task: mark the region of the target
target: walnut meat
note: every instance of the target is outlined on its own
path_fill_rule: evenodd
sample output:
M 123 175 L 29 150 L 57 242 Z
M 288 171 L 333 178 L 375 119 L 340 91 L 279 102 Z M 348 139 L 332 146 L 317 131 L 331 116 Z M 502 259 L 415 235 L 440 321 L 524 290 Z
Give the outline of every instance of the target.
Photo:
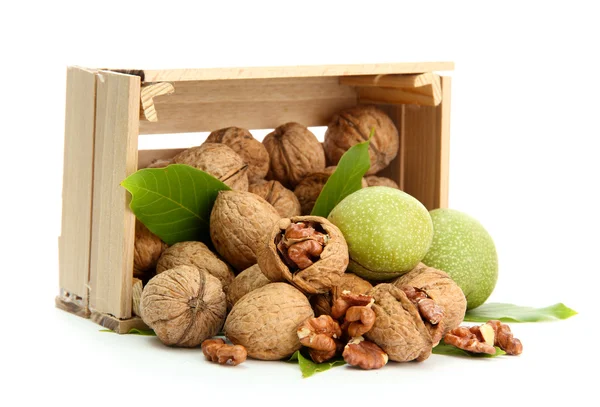
M 225 334 L 232 343 L 244 346 L 250 358 L 265 360 L 279 360 L 290 356 L 302 346 L 297 335 L 297 328 L 303 322 L 314 315 L 306 296 L 290 285 L 285 283 L 272 283 L 246 294 L 236 303 L 227 317 L 224 327 Z
M 226 292 L 226 296 L 228 309 L 231 309 L 239 299 L 248 293 L 264 286 L 270 283 L 270 282 L 261 270 L 257 263 L 238 274 L 233 281 Z
M 281 219 L 272 229 L 270 234 L 258 252 L 258 264 L 269 280 L 274 281 L 288 281 L 304 292 L 310 294 L 326 293 L 339 282 L 348 265 L 348 249 L 344 238 L 339 229 L 325 218 L 313 216 L 300 216 L 287 219 Z
M 210 174 L 224 183 L 234 190 L 247 191 L 249 182 L 247 173 L 248 166 L 241 157 L 225 144 L 213 143 L 205 143 L 200 146 L 187 149 L 173 157 L 173 163 L 178 164 L 186 164 L 197 168 Z
M 139 278 L 145 281 L 154 273 L 154 270 L 161 255 L 167 246 L 160 238 L 155 235 L 142 223 L 136 219 L 135 230 L 134 257 L 134 277 Z
M 277 181 L 267 181 L 261 180 L 256 183 L 250 184 L 249 188 L 249 192 L 253 193 L 261 197 L 271 204 L 277 211 L 281 217 L 286 218 L 294 216 L 299 216 L 301 212 L 300 202 L 294 193 L 286 188 Z
M 157 274 L 180 265 L 188 265 L 203 268 L 220 281 L 226 293 L 235 276 L 230 266 L 219 258 L 202 242 L 188 241 L 190 242 L 180 242 L 171 246 L 163 252 L 157 264 L 156 269 Z
M 269 156 L 264 146 L 260 141 L 256 140 L 248 130 L 236 127 L 228 127 L 211 132 L 205 141 L 208 143 L 221 143 L 226 145 L 239 155 L 248 165 L 248 179 L 250 183 L 260 180 L 265 178 L 269 168 Z
M 262 198 L 249 192 L 239 191 L 220 191 L 215 201 L 210 218 L 210 234 L 213 245 L 219 254 L 239 272 L 257 263 L 257 254 L 259 247 L 263 245 L 265 237 L 269 234 L 280 217 L 276 210 Z
M 399 187 L 397 183 L 393 180 L 389 178 L 380 176 L 370 175 L 366 177 L 365 178 L 367 183 L 369 187 L 374 186 L 385 186 L 397 189 L 399 189 Z
M 300 124 L 291 122 L 278 127 L 264 138 L 263 143 L 269 153 L 270 161 L 269 171 L 266 179 L 278 181 L 287 188 L 293 188 L 307 175 L 314 172 L 319 172 L 325 168 L 325 155 L 321 144 L 313 133 L 309 131 L 306 127 Z
M 375 128 L 375 133 L 370 142 L 369 151 L 371 166 L 367 174 L 372 175 L 386 167 L 397 155 L 399 148 L 399 133 L 393 122 L 386 113 L 373 106 L 356 106 L 340 112 L 333 116 L 326 131 L 323 144 L 329 165 L 337 165 L 342 155 L 352 146 L 368 139 L 372 128 Z
M 166 271 L 152 278 L 144 288 L 141 300 L 141 309 L 143 321 L 154 330 L 159 339 L 166 345 L 185 347 L 194 347 L 200 345 L 204 340 L 213 336 L 219 331 L 225 321 L 226 311 L 225 295 L 219 280 L 211 275 L 205 270 L 190 266 L 182 265 Z

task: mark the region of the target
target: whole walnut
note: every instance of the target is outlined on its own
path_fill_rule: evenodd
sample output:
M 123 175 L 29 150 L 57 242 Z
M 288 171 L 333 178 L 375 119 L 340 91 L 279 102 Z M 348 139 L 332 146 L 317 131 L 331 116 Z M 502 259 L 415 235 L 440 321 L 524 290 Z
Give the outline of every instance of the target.
M 277 222 L 258 252 L 258 263 L 262 271 L 271 282 L 288 281 L 305 293 L 310 294 L 326 293 L 333 287 L 338 284 L 348 265 L 349 260 L 348 249 L 345 239 L 339 229 L 325 218 L 314 216 L 301 216 L 288 219 L 284 218 Z
M 248 169 L 248 165 L 238 154 L 225 144 L 213 143 L 205 143 L 200 146 L 190 148 L 183 151 L 176 155 L 172 160 L 174 164 L 184 164 L 192 166 L 210 174 L 234 190 L 247 191 L 249 182 L 247 173 Z
M 300 203 L 294 192 L 285 188 L 277 181 L 269 181 L 261 180 L 255 183 L 249 185 L 249 191 L 261 197 L 271 204 L 277 211 L 281 217 L 285 217 L 300 216 Z
M 297 350 L 301 348 L 297 333 L 298 326 L 307 319 L 314 317 L 312 309 L 306 296 L 290 285 L 285 283 L 271 283 L 248 293 L 235 304 L 227 317 L 224 327 L 226 337 L 234 344 L 244 346 L 249 356 L 255 359 L 266 360 L 277 360 L 289 357 Z
M 152 161 L 146 168 L 162 168 L 166 167 L 171 164 L 172 164 L 172 159 L 156 159 Z
M 203 268 L 221 282 L 224 291 L 227 292 L 228 288 L 235 276 L 230 266 L 219 258 L 202 242 L 190 241 L 176 243 L 165 250 L 158 261 L 156 268 L 157 274 L 181 265 L 188 265 Z
M 226 297 L 228 309 L 232 308 L 238 300 L 248 293 L 254 290 L 262 287 L 270 283 L 270 282 L 261 270 L 257 263 L 238 274 L 233 281 L 226 292 Z
M 390 283 L 398 287 L 409 286 L 415 287 L 423 291 L 439 305 L 444 308 L 444 334 L 459 326 L 463 322 L 467 307 L 467 301 L 464 294 L 458 285 L 445 272 L 425 265 L 422 263 L 409 272 L 399 277 Z
M 380 176 L 370 175 L 366 177 L 365 178 L 367 183 L 369 187 L 374 186 L 385 186 L 393 188 L 399 189 L 399 187 L 397 183 L 393 180 L 389 178 Z
M 285 188 L 293 188 L 307 175 L 311 173 L 320 171 L 325 168 L 325 154 L 321 144 L 313 133 L 308 130 L 305 126 L 297 123 L 291 122 L 278 127 L 264 138 L 263 143 L 266 148 L 270 158 L 270 165 L 267 179 L 279 181 Z
M 221 284 L 217 278 L 209 274 L 206 270 L 191 266 L 181 265 L 153 277 L 143 289 L 140 305 L 143 321 L 154 330 L 159 339 L 166 345 L 185 347 L 194 347 L 200 345 L 204 340 L 217 334 L 223 325 L 226 315 L 226 300 Z
M 239 272 L 257 263 L 257 251 L 280 217 L 276 210 L 262 198 L 249 192 L 239 191 L 219 191 L 210 215 L 210 234 L 213 245 L 219 254 Z
M 235 127 L 228 127 L 211 132 L 205 141 L 208 143 L 221 143 L 227 145 L 243 159 L 248 165 L 248 179 L 250 183 L 260 180 L 265 178 L 269 168 L 269 156 L 263 144 L 254 138 L 250 132 L 246 129 Z
M 367 174 L 372 175 L 386 167 L 397 155 L 399 148 L 399 134 L 397 128 L 387 114 L 374 106 L 356 106 L 340 112 L 333 116 L 324 137 L 324 148 L 329 164 L 336 166 L 341 157 L 351 146 L 367 140 L 373 127 L 375 132 L 370 142 L 369 151 L 371 166 Z
M 158 261 L 162 253 L 167 246 L 161 239 L 150 231 L 143 223 L 136 219 L 135 228 L 134 257 L 134 277 L 144 280 L 148 280 L 153 274 Z

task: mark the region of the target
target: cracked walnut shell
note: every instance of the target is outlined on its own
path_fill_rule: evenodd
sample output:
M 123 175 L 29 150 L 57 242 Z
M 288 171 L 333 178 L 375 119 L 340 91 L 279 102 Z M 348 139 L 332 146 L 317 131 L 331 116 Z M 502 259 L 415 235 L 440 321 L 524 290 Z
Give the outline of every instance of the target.
M 269 284 L 270 282 L 261 270 L 257 263 L 237 275 L 227 290 L 226 295 L 228 309 L 230 309 L 245 295 L 250 292 Z
M 268 239 L 264 241 L 258 253 L 258 263 L 261 269 L 270 281 L 288 281 L 305 293 L 310 294 L 318 294 L 325 293 L 338 284 L 348 265 L 349 258 L 347 244 L 340 230 L 325 218 L 314 216 L 300 216 L 287 219 L 281 219 L 272 229 Z
M 325 135 L 323 144 L 329 165 L 337 165 L 341 157 L 350 147 L 361 142 L 368 140 L 372 128 L 375 128 L 375 133 L 371 139 L 369 146 L 369 151 L 371 166 L 366 175 L 373 175 L 388 166 L 398 153 L 399 147 L 399 134 L 397 128 L 387 114 L 374 106 L 355 106 L 335 114 L 331 120 Z
M 299 216 L 301 212 L 300 202 L 294 193 L 286 188 L 277 181 L 269 181 L 261 180 L 255 183 L 249 185 L 249 192 L 253 193 L 261 197 L 271 204 L 277 211 L 281 217 L 286 218 L 294 216 Z
M 225 296 L 220 281 L 206 271 L 192 266 L 181 265 L 166 271 L 152 278 L 144 288 L 141 299 L 141 309 L 143 320 L 156 334 L 163 343 L 170 346 L 193 347 L 200 345 L 204 340 L 217 334 L 222 326 L 226 316 L 226 305 Z
M 297 327 L 306 320 L 314 316 L 313 312 L 306 296 L 297 289 L 286 283 L 272 283 L 248 293 L 240 299 L 234 306 L 227 317 L 224 327 L 226 337 L 236 345 L 241 345 L 245 347 L 249 356 L 255 359 L 266 360 L 279 360 L 290 356 L 302 346 L 297 335 Z
M 134 276 L 145 281 L 154 273 L 154 270 L 161 255 L 167 246 L 161 239 L 150 231 L 143 223 L 136 219 L 135 228 L 134 259 Z

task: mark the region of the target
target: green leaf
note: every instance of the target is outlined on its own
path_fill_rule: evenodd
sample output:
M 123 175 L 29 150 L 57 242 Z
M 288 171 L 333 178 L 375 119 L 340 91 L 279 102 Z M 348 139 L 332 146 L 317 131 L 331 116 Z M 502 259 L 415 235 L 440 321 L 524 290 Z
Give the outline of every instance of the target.
M 486 303 L 474 309 L 467 311 L 464 321 L 475 322 L 486 322 L 490 320 L 499 320 L 505 322 L 535 322 L 569 318 L 577 314 L 577 312 L 569 308 L 562 303 L 558 303 L 547 307 L 542 308 L 524 307 L 511 304 L 497 303 Z
M 169 245 L 184 241 L 209 241 L 209 218 L 215 200 L 219 191 L 231 189 L 209 174 L 187 165 L 179 164 L 173 164 L 164 168 L 144 169 L 140 170 L 126 178 L 121 184 L 131 193 L 132 197 L 130 207 L 138 219 L 153 233 Z
M 333 208 L 348 195 L 362 188 L 362 179 L 370 167 L 369 146 L 371 137 L 373 136 L 375 129 L 373 128 L 367 141 L 354 145 L 344 153 L 339 162 L 336 169 L 327 181 L 318 197 L 312 210 L 311 215 L 316 216 L 327 217 Z
M 303 378 L 306 378 L 318 373 L 331 369 L 331 368 L 345 365 L 347 363 L 342 359 L 334 359 L 328 362 L 318 364 L 307 358 L 302 355 L 300 351 L 296 351 L 290 358 L 288 361 L 292 363 L 298 362 Z
M 127 333 L 128 334 L 132 334 L 144 336 L 156 336 L 155 332 L 151 329 L 145 330 L 143 330 L 135 328 L 131 328 Z M 102 332 L 108 332 L 115 333 L 115 331 L 108 329 L 103 329 L 99 331 Z
M 437 346 L 433 348 L 432 353 L 434 354 L 451 356 L 474 357 L 490 358 L 507 354 L 498 347 L 495 347 L 496 351 L 494 355 L 483 353 L 475 353 L 467 351 L 445 343 L 446 342 L 441 341 Z

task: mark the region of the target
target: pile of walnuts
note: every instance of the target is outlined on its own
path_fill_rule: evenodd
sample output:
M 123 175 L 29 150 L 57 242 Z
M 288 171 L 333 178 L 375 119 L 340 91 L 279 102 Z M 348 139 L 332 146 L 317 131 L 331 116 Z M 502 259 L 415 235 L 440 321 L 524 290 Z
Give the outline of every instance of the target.
M 136 283 L 134 302 L 134 310 L 167 346 L 200 347 L 207 359 L 216 363 L 236 365 L 249 358 L 263 360 L 282 360 L 302 348 L 317 364 L 341 356 L 348 364 L 365 369 L 378 369 L 390 361 L 401 362 L 426 360 L 440 340 L 473 352 L 493 352 L 498 345 L 511 354 L 519 354 L 522 348 L 507 326 L 495 320 L 478 327 L 461 327 L 466 309 L 466 299 L 459 287 L 444 272 L 421 265 L 392 281 L 370 282 L 346 271 L 349 262 L 348 247 L 341 231 L 325 218 L 310 215 L 315 200 L 343 154 L 353 145 L 367 139 L 374 127 L 375 132 L 370 144 L 371 169 L 363 181 L 363 187 L 378 185 L 398 187 L 393 181 L 375 174 L 389 165 L 398 152 L 399 138 L 397 129 L 385 113 L 373 106 L 358 106 L 336 114 L 330 122 L 323 145 L 305 126 L 289 122 L 278 127 L 261 142 L 253 138 L 248 130 L 232 127 L 211 132 L 204 144 L 187 149 L 168 160 L 153 162 L 150 167 L 160 167 L 175 163 L 187 164 L 208 172 L 229 186 L 231 190 L 219 192 L 210 216 L 210 242 L 181 242 L 168 247 L 139 222 L 136 228 L 134 276 Z M 222 330 L 228 341 L 215 337 Z

